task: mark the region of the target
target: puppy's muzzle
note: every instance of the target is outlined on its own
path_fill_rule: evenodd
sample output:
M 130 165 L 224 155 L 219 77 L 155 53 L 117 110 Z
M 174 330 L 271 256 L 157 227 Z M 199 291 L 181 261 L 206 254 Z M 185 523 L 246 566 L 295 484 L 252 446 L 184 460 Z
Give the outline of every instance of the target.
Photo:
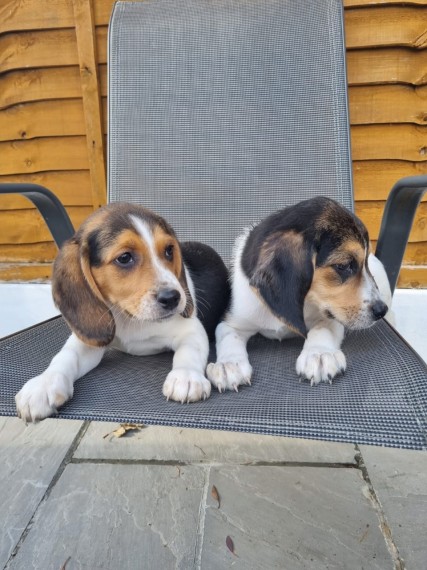
M 156 299 L 157 302 L 164 310 L 171 311 L 177 307 L 180 300 L 181 296 L 178 290 L 174 289 L 163 289 L 158 292 Z
M 380 300 L 376 300 L 371 307 L 372 316 L 375 321 L 379 320 L 385 316 L 388 310 L 388 306 L 382 301 Z

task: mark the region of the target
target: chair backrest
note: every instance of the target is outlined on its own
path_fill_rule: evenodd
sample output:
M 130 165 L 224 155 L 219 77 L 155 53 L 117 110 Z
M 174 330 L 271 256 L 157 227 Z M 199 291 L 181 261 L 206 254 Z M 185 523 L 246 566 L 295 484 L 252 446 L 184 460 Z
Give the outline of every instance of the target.
M 242 229 L 274 210 L 316 195 L 327 195 L 353 208 L 342 6 L 339 0 L 147 0 L 143 2 L 118 2 L 113 10 L 109 35 L 109 201 L 122 200 L 141 203 L 166 217 L 175 228 L 180 239 L 195 239 L 211 244 L 228 262 L 234 239 Z

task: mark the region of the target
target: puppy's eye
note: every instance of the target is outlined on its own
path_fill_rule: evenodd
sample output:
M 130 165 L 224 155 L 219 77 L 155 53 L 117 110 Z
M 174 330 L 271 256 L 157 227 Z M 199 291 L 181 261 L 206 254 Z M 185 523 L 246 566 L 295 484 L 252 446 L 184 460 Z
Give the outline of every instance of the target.
M 334 266 L 337 271 L 342 272 L 349 272 L 352 270 L 351 266 L 351 262 L 344 264 L 335 264 Z
M 165 257 L 168 261 L 172 261 L 173 259 L 174 250 L 174 246 L 172 245 L 168 245 L 165 249 Z
M 335 270 L 343 279 L 347 278 L 356 273 L 357 269 L 357 262 L 354 260 L 349 261 L 349 262 L 341 264 L 335 264 L 332 266 Z
M 129 252 L 125 252 L 116 258 L 115 262 L 120 266 L 129 266 L 133 264 L 134 263 L 134 259 L 131 253 Z

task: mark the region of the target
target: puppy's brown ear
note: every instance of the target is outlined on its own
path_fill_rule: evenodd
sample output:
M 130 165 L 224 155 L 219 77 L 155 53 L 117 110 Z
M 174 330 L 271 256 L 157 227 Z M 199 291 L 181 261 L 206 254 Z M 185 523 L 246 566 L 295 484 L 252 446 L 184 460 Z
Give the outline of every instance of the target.
M 179 282 L 183 289 L 186 295 L 186 305 L 183 312 L 180 314 L 185 318 L 191 317 L 194 311 L 194 304 L 187 282 L 185 273 L 184 262 L 182 261 L 181 273 L 179 278 Z M 182 253 L 181 256 L 182 258 Z
M 286 325 L 299 334 L 306 337 L 307 331 L 303 314 L 304 300 L 310 288 L 313 276 L 313 265 L 310 252 L 301 234 L 292 231 L 276 232 L 267 238 L 261 247 L 255 269 L 248 283 L 254 288 L 276 317 L 283 321 Z
M 76 236 L 64 243 L 54 263 L 52 279 L 52 289 L 54 301 L 72 330 L 82 341 L 92 346 L 106 346 L 113 340 L 115 332 L 115 324 L 113 316 L 107 306 L 103 301 L 90 272 L 86 253 L 82 251 L 78 240 Z

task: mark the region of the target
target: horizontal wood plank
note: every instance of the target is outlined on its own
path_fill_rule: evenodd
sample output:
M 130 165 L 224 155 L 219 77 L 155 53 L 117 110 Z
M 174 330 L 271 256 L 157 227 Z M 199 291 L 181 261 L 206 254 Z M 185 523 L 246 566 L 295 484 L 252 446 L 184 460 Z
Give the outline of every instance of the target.
M 378 84 L 386 84 L 405 83 L 415 85 L 427 85 L 427 50 L 422 50 L 418 51 L 407 48 L 396 48 L 381 48 L 371 49 L 351 50 L 346 52 L 348 81 L 349 85 Z
M 399 160 L 375 160 L 373 161 L 365 160 L 353 161 L 353 173 L 355 196 L 355 200 L 365 201 L 372 200 L 386 200 L 392 188 L 397 181 L 404 177 L 422 175 L 427 174 L 427 164 L 422 162 L 416 163 Z M 427 200 L 427 195 L 424 199 Z
M 427 86 L 414 88 L 406 85 L 384 85 L 380 86 L 354 86 L 349 89 L 350 121 L 352 125 L 392 123 L 412 123 L 422 125 L 427 125 Z
M 0 262 L 0 282 L 33 282 L 44 283 L 50 281 L 52 273 L 52 264 L 50 263 L 43 264 L 33 263 L 26 264 L 12 263 L 7 263 L 1 264 Z
M 45 68 L 30 70 L 21 70 L 10 72 L 0 77 L 0 93 L 2 93 L 0 101 L 0 110 L 10 106 L 27 102 L 46 100 L 68 98 L 81 98 L 82 94 L 81 90 L 79 69 L 76 65 L 75 67 L 52 68 Z
M 427 47 L 427 11 L 421 6 L 396 5 L 388 6 L 379 6 L 356 9 L 345 9 L 346 48 L 357 48 L 393 46 L 405 46 L 420 49 Z
M 24 69 L 42 67 L 76 65 L 78 62 L 76 54 L 77 50 L 75 32 L 74 27 L 70 29 L 54 30 L 28 31 L 0 36 L 0 73 L 18 69 Z
M 88 161 L 86 145 L 86 137 L 60 137 L 44 138 L 22 141 L 4 142 L 0 143 L 0 175 L 41 172 L 51 170 L 88 170 Z
M 400 160 L 405 160 L 417 162 L 427 162 L 427 127 L 401 124 L 396 125 L 356 125 L 351 128 L 351 137 L 353 160 L 385 160 L 389 159 Z
M 37 211 L 33 209 L 21 210 L 11 216 L 9 211 L 0 211 L 0 226 L 2 230 L 0 234 L 0 244 L 27 244 L 45 242 L 49 242 L 52 238 L 50 233 L 43 219 Z M 90 207 L 68 207 L 67 210 L 76 231 L 81 224 L 94 210 Z
M 421 288 L 426 287 L 427 281 L 427 266 L 406 266 L 406 265 L 402 267 L 397 283 L 397 287 L 402 288 Z
M 384 209 L 385 203 L 381 202 L 366 201 L 360 201 L 355 203 L 355 213 L 362 219 L 368 230 L 369 234 L 371 240 L 378 240 L 380 225 Z M 422 202 L 418 208 L 411 231 L 409 241 L 412 242 L 427 242 L 427 202 Z
M 60 200 L 63 205 L 68 206 L 92 206 L 91 196 L 90 177 L 88 170 L 76 170 L 74 171 L 51 171 L 29 174 L 21 174 L 0 176 L 0 184 L 5 182 L 14 183 L 32 183 L 41 185 L 52 191 Z M 0 195 L 0 210 L 10 210 L 29 209 L 30 201 L 25 198 L 14 194 Z
M 343 4 L 345 8 L 356 7 L 361 7 L 377 5 L 391 5 L 395 4 L 418 5 L 427 5 L 427 0 L 403 0 L 405 1 L 399 0 L 343 0 Z
M 74 21 L 72 4 L 72 0 L 9 0 L 3 0 L 0 6 L 0 34 L 13 31 L 40 29 L 63 28 L 69 28 L 74 25 Z
M 42 137 L 85 135 L 85 126 L 82 99 L 58 99 L 49 101 L 40 101 L 12 106 L 0 112 L 0 141 L 17 140 L 25 140 Z
M 56 245 L 51 240 L 50 242 L 46 242 L 31 244 L 0 244 L 0 264 L 3 263 L 51 263 L 56 256 L 58 252 Z

